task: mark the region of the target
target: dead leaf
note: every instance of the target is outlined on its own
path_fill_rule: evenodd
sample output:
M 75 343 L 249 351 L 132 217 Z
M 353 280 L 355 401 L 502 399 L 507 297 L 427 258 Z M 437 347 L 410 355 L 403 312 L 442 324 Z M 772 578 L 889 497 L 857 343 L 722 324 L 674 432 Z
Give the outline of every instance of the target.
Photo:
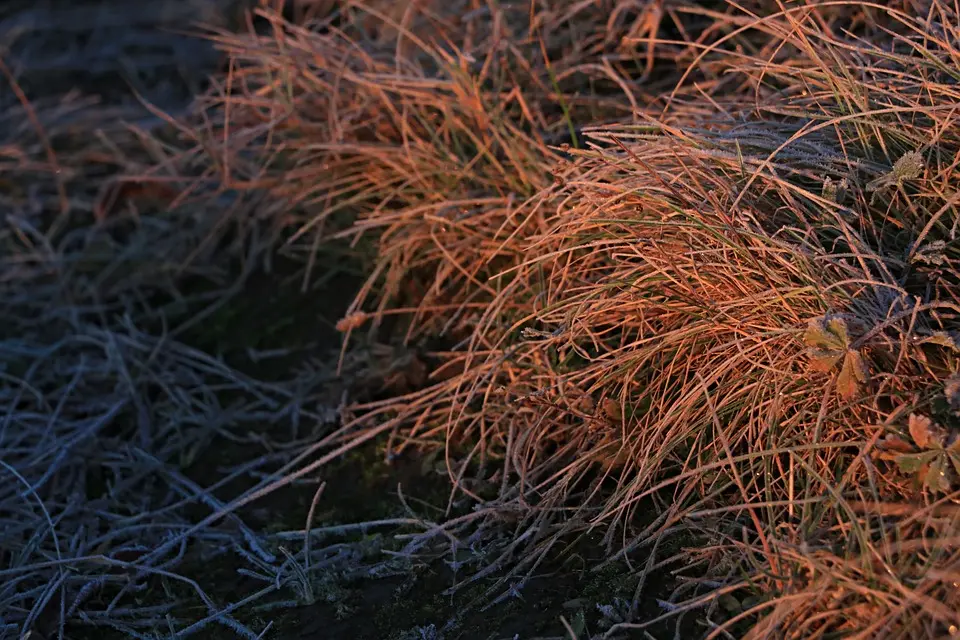
M 918 247 L 911 261 L 915 263 L 923 263 L 932 266 L 941 266 L 945 264 L 947 259 L 945 254 L 946 242 L 942 240 L 937 240 Z
M 621 421 L 623 416 L 620 403 L 615 400 L 607 397 L 603 402 L 603 410 L 607 417 L 615 421 Z
M 955 333 L 944 331 L 937 331 L 922 340 L 923 343 L 928 343 L 946 347 L 952 350 L 952 351 L 960 353 L 960 341 Z
M 896 434 L 888 434 L 878 443 L 881 450 L 890 452 L 909 453 L 914 453 L 914 448 L 912 445 Z
M 918 178 L 922 173 L 924 164 L 922 155 L 916 151 L 912 151 L 907 153 L 896 161 L 892 169 L 888 172 L 869 182 L 866 186 L 866 191 L 871 192 L 891 186 L 896 186 L 907 180 L 912 180 Z
M 895 162 L 893 169 L 893 174 L 898 181 L 917 179 L 921 175 L 924 164 L 922 154 L 916 151 L 912 151 L 905 154 Z
M 924 449 L 941 449 L 945 446 L 947 437 L 947 431 L 941 426 L 933 421 L 928 417 L 916 414 L 911 414 L 909 419 L 908 426 L 911 436 L 919 448 Z
M 589 394 L 583 393 L 577 400 L 575 404 L 576 409 L 585 414 L 591 414 L 595 411 L 596 405 L 595 401 Z
M 838 391 L 842 397 L 849 400 L 857 395 L 861 385 L 865 385 L 869 380 L 869 370 L 861 354 L 855 350 L 847 350 L 841 371 L 837 379 L 837 387 Z
M 811 368 L 815 371 L 827 373 L 832 370 L 839 361 L 841 357 L 841 352 L 821 350 L 813 350 L 810 355 L 811 358 L 810 363 Z
M 929 449 L 934 441 L 934 425 L 931 419 L 925 416 L 911 413 L 908 422 L 908 430 L 916 445 L 922 449 Z
M 854 397 L 861 383 L 868 381 L 868 370 L 859 352 L 849 349 L 850 339 L 846 321 L 840 317 L 820 317 L 810 321 L 804 336 L 804 342 L 810 348 L 811 368 L 816 371 L 827 372 L 831 370 L 842 360 L 843 364 L 837 383 L 841 395 L 846 398 Z

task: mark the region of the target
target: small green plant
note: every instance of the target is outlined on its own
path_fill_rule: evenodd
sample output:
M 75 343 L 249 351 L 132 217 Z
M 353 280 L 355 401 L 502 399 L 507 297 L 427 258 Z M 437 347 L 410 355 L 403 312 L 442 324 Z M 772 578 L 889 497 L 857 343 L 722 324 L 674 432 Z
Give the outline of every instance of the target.
M 960 439 L 953 437 L 951 443 L 950 432 L 934 422 L 928 417 L 912 413 L 909 418 L 909 432 L 914 445 L 899 439 L 895 436 L 887 440 L 887 446 L 902 451 L 892 458 L 902 473 L 916 476 L 926 489 L 935 492 L 949 492 L 957 479 L 953 476 L 960 475 Z
M 836 203 L 842 203 L 844 200 L 849 189 L 849 182 L 845 177 L 836 182 L 828 176 L 824 180 L 822 187 L 822 196 L 826 199 Z
M 917 179 L 922 173 L 924 166 L 923 156 L 917 150 L 907 153 L 898 159 L 890 171 L 869 182 L 866 186 L 866 191 L 874 193 L 873 198 L 881 191 L 889 187 L 900 187 L 905 181 Z
M 847 323 L 843 318 L 837 317 L 830 318 L 822 317 L 811 320 L 804 335 L 804 342 L 810 348 L 811 367 L 816 371 L 831 372 L 839 362 L 843 364 L 835 382 L 837 390 L 843 398 L 850 399 L 856 396 L 861 386 L 869 382 L 869 369 L 860 350 L 852 348 Z
M 892 459 L 902 473 L 915 476 L 922 486 L 934 493 L 951 491 L 960 477 L 960 433 L 956 430 L 944 426 L 927 416 L 911 412 L 908 421 L 908 431 L 912 443 L 895 435 L 888 436 L 884 443 L 888 458 Z M 947 380 L 944 387 L 944 395 L 950 408 L 951 417 L 960 416 L 960 376 L 953 375 Z

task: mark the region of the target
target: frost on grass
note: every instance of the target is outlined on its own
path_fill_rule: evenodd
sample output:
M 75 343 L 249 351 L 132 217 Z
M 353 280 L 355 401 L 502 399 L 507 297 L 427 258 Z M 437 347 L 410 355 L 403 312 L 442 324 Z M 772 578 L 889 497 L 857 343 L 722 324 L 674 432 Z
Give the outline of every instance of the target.
M 388 431 L 392 451 L 439 447 L 457 499 L 479 501 L 472 513 L 438 524 L 411 546 L 508 535 L 477 576 L 507 568 L 484 595 L 494 602 L 542 571 L 544 558 L 569 535 L 602 531 L 609 554 L 644 553 L 668 533 L 684 531 L 704 541 L 668 558 L 690 572 L 662 604 L 662 623 L 724 599 L 729 617 L 710 628 L 717 638 L 750 624 L 753 637 L 856 635 L 935 636 L 960 623 L 958 592 L 945 581 L 960 565 L 951 510 L 940 510 L 929 488 L 905 478 L 894 461 L 875 454 L 888 435 L 906 431 L 906 416 L 925 414 L 959 364 L 948 340 L 959 329 L 957 250 L 947 239 L 957 223 L 955 159 L 960 143 L 954 123 L 956 46 L 945 34 L 959 17 L 953 4 L 934 0 L 919 28 L 905 2 L 883 9 L 850 3 L 771 8 L 768 2 L 724 3 L 708 16 L 696 3 L 671 2 L 669 17 L 680 38 L 656 44 L 657 16 L 597 11 L 597 3 L 576 3 L 558 13 L 536 3 L 504 2 L 449 23 L 413 9 L 404 19 L 408 34 L 386 44 L 370 36 L 380 17 L 356 4 L 334 33 L 306 31 L 270 15 L 282 39 L 230 38 L 237 66 L 230 100 L 212 100 L 210 123 L 233 113 L 230 131 L 237 139 L 262 140 L 260 104 L 270 97 L 286 107 L 268 142 L 223 150 L 225 128 L 213 127 L 208 139 L 219 151 L 288 157 L 316 171 L 274 172 L 276 198 L 324 203 L 312 210 L 292 209 L 293 242 L 306 246 L 315 228 L 336 224 L 331 236 L 372 239 L 379 260 L 340 328 L 396 318 L 410 342 L 441 338 L 447 346 L 423 389 L 355 407 L 356 442 Z M 623 60 L 622 46 L 646 46 L 661 71 L 641 79 Z M 291 63 L 299 73 L 281 88 L 274 71 Z M 867 184 L 833 182 L 862 170 L 876 177 Z M 771 596 L 750 611 L 734 609 L 756 593 Z M 615 624 L 641 634 L 654 620 Z M 889 168 L 876 162 L 909 148 Z M 905 439 L 905 455 L 928 454 Z M 927 467 L 928 486 L 944 487 Z
M 435 624 L 430 624 L 423 626 L 418 626 L 403 632 L 396 636 L 396 640 L 444 640 L 444 635 L 437 628 Z
M 496 602 L 543 573 L 543 560 L 574 534 L 602 532 L 605 553 L 642 558 L 652 573 L 679 567 L 678 585 L 670 596 L 642 595 L 662 608 L 656 619 L 613 624 L 634 632 L 702 610 L 717 638 L 749 626 L 752 637 L 941 637 L 960 623 L 956 513 L 946 502 L 950 440 L 952 397 L 942 384 L 959 370 L 950 337 L 960 329 L 958 256 L 948 232 L 957 226 L 956 202 L 955 45 L 946 34 L 959 19 L 954 4 L 935 0 L 916 22 L 914 7 L 826 3 L 783 8 L 752 0 L 705 11 L 696 3 L 670 2 L 671 38 L 657 38 L 660 12 L 637 17 L 589 1 L 560 10 L 519 0 L 482 7 L 464 1 L 444 6 L 459 19 L 446 20 L 412 5 L 397 27 L 357 2 L 322 27 L 296 25 L 265 11 L 271 35 L 217 36 L 233 57 L 230 73 L 203 102 L 199 123 L 210 176 L 222 176 L 232 193 L 267 189 L 289 247 L 312 259 L 323 239 L 371 240 L 378 261 L 340 327 L 348 336 L 396 317 L 407 341 L 442 339 L 437 370 L 419 388 L 347 408 L 355 420 L 311 450 L 316 466 L 383 433 L 391 450 L 433 449 L 455 487 L 445 519 L 406 539 L 405 554 L 488 543 L 490 551 L 463 586 L 498 573 L 482 596 Z M 233 520 L 230 541 L 270 589 L 282 577 L 301 601 L 311 599 L 305 567 L 321 561 L 291 549 L 279 569 Z M 851 184 L 842 214 L 822 201 L 841 197 L 822 176 L 849 175 L 860 166 L 879 173 L 875 158 L 913 148 L 863 189 Z M 149 550 L 128 549 L 143 572 L 179 553 L 184 522 Z M 145 435 L 116 453 L 202 434 L 211 426 L 187 410 L 180 432 Z M 622 47 L 641 46 L 662 73 L 640 76 Z M 680 531 L 698 541 L 661 558 L 652 549 Z M 60 405 L 48 402 L 31 432 L 40 440 Z M 203 526 L 189 534 L 223 550 L 222 531 Z M 235 390 L 259 409 L 271 393 L 250 385 Z M 140 379 L 128 364 L 108 385 L 121 391 Z M 229 618 L 188 582 L 208 612 L 202 623 Z M 36 581 L 30 606 L 39 613 L 49 591 Z M 754 593 L 770 595 L 747 616 L 746 604 Z M 180 388 L 153 370 L 160 391 Z M 27 481 L 48 488 L 57 475 Z M 45 558 L 59 549 L 48 535 Z M 206 495 L 205 509 L 226 508 Z M 70 375 L 50 387 L 71 388 Z
M 176 152 L 152 139 L 154 129 L 132 132 L 65 103 L 35 109 L 36 117 L 58 154 L 59 167 L 51 167 L 23 106 L 4 115 L 19 126 L 1 128 L 4 175 L 30 186 L 24 199 L 5 181 L 0 194 L 10 211 L 0 235 L 0 451 L 0 605 L 4 635 L 58 637 L 65 630 L 139 638 L 210 632 L 211 625 L 225 626 L 234 637 L 257 638 L 261 630 L 241 621 L 253 605 L 283 599 L 284 590 L 304 584 L 304 577 L 289 570 L 274 541 L 236 511 L 242 503 L 285 481 L 282 469 L 309 445 L 305 437 L 333 427 L 318 406 L 318 388 L 331 379 L 329 369 L 305 373 L 287 384 L 267 384 L 243 375 L 212 355 L 193 349 L 178 338 L 236 289 L 228 266 L 240 257 L 256 261 L 265 249 L 263 230 L 245 223 L 239 238 L 224 232 L 231 212 L 210 206 L 167 207 L 160 216 L 140 215 L 132 201 L 117 209 L 102 206 L 102 176 L 122 167 L 133 172 L 150 158 L 178 163 Z M 238 574 L 228 569 L 226 579 L 216 573 L 221 564 L 272 573 L 270 583 L 231 602 L 220 593 L 226 580 L 235 596 Z M 319 547 L 309 557 L 316 568 L 354 561 Z M 248 456 L 236 461 L 219 455 L 228 442 Z M 103 137 L 83 137 L 87 127 Z M 224 487 L 245 487 L 231 495 Z
M 826 199 L 839 204 L 843 203 L 847 196 L 850 186 L 846 177 L 839 180 L 834 180 L 828 175 L 824 180 L 822 187 L 822 196 Z

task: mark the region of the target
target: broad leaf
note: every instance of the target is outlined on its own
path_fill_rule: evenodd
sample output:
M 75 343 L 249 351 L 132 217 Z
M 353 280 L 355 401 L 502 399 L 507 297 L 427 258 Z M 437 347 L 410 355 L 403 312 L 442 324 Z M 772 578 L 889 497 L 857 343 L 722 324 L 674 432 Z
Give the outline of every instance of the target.
M 955 471 L 958 476 L 960 476 L 960 452 L 948 451 L 948 457 L 953 466 Z
M 924 167 L 924 159 L 921 153 L 916 151 L 912 151 L 905 154 L 896 161 L 893 167 L 893 173 L 897 181 L 917 179 L 921 174 Z
M 919 152 L 913 151 L 907 153 L 896 161 L 894 165 L 890 171 L 869 182 L 866 186 L 866 191 L 871 192 L 891 186 L 896 186 L 907 180 L 912 180 L 917 178 L 922 174 L 924 163 L 923 157 Z
M 925 343 L 935 344 L 946 347 L 952 350 L 952 351 L 960 353 L 960 341 L 955 333 L 944 331 L 937 331 L 922 340 Z
M 586 632 L 586 619 L 583 611 L 581 610 L 577 612 L 573 618 L 572 626 L 572 630 L 574 633 L 574 637 L 579 637 Z
M 846 322 L 843 318 L 835 317 L 829 319 L 822 317 L 810 321 L 804 336 L 804 341 L 808 347 L 818 350 L 842 352 L 848 348 L 849 338 Z
M 912 438 L 917 446 L 922 449 L 929 449 L 935 446 L 939 446 L 936 435 L 937 428 L 931 419 L 925 416 L 911 413 L 909 417 L 908 425 L 908 429 Z
M 719 603 L 728 613 L 739 613 L 742 609 L 742 605 L 738 599 L 730 594 L 724 594 L 719 599 Z
M 908 453 L 914 452 L 914 447 L 896 434 L 887 434 L 878 444 L 881 449 L 891 452 Z
M 859 351 L 851 350 L 847 350 L 844 359 L 842 368 L 837 380 L 837 389 L 841 396 L 846 399 L 850 399 L 856 396 L 861 385 L 866 384 L 869 380 L 869 371 L 865 362 Z
M 838 351 L 818 350 L 811 351 L 810 358 L 811 356 L 810 364 L 811 368 L 815 371 L 827 373 L 832 370 L 840 360 L 842 353 Z
M 906 475 L 912 475 L 916 474 L 928 463 L 939 455 L 939 451 L 924 451 L 926 452 L 911 454 L 905 454 L 896 457 L 895 462 L 902 473 Z
M 952 441 L 945 447 L 947 451 L 953 455 L 960 457 L 960 434 L 954 432 Z
M 944 455 L 937 455 L 935 459 L 930 462 L 927 472 L 923 480 L 925 485 L 932 491 L 949 492 L 951 488 L 950 479 L 947 474 L 949 470 Z

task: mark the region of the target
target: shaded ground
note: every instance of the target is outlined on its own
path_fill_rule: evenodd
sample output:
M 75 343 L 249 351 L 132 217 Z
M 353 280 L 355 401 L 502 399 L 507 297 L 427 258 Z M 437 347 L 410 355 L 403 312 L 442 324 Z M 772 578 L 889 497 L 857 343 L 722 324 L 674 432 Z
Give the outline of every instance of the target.
M 130 107 L 131 89 L 162 109 L 174 114 L 182 112 L 192 97 L 206 86 L 208 74 L 220 64 L 219 55 L 210 44 L 185 34 L 197 23 L 226 26 L 237 23 L 244 0 L 171 0 L 142 4 L 93 0 L 48 0 L 40 2 L 13 0 L 0 6 L 0 36 L 7 64 L 17 76 L 23 89 L 32 101 L 58 99 L 74 89 L 86 96 L 95 96 L 103 107 Z
M 606 558 L 602 540 L 597 537 L 569 541 L 572 546 L 552 556 L 520 590 L 488 607 L 486 590 L 502 573 L 498 573 L 451 594 L 450 589 L 470 574 L 453 572 L 451 555 L 440 550 L 413 564 L 403 561 L 370 573 L 363 562 L 342 564 L 319 581 L 315 603 L 261 615 L 258 626 L 272 620 L 274 638 L 336 638 L 364 640 L 451 638 L 476 639 L 570 637 L 561 616 L 581 638 L 594 636 L 624 616 L 638 584 L 637 570 L 620 561 L 596 570 Z M 223 355 L 239 369 L 267 377 L 279 376 L 311 359 L 334 357 L 340 336 L 331 327 L 347 307 L 351 271 L 306 295 L 300 293 L 300 271 L 283 261 L 276 273 L 255 275 L 247 288 L 191 338 L 197 345 Z M 449 495 L 449 480 L 435 456 L 405 454 L 388 461 L 381 443 L 350 452 L 320 472 L 315 481 L 327 483 L 312 526 L 329 526 L 407 518 L 442 519 Z M 268 532 L 303 529 L 315 487 L 283 488 L 241 512 L 245 521 Z M 355 545 L 368 560 L 383 560 L 383 552 L 399 551 L 402 545 L 393 538 L 390 527 L 324 538 L 325 543 Z M 239 464 L 250 451 L 227 442 L 214 442 L 210 449 L 221 459 L 206 457 L 191 470 L 191 477 L 205 485 L 218 480 L 217 468 Z M 252 591 L 253 585 L 236 580 L 235 568 L 229 560 L 222 566 L 203 566 L 213 591 L 227 603 Z M 648 594 L 640 618 L 651 619 L 663 613 L 656 598 L 667 599 L 677 583 L 668 572 L 659 572 L 645 581 L 644 593 Z M 250 361 L 250 348 L 263 352 L 294 351 L 262 362 Z M 654 637 L 670 637 L 675 629 L 673 623 L 657 625 L 647 631 Z M 248 488 L 242 484 L 224 488 L 224 496 L 238 495 Z M 692 619 L 681 628 L 695 636 Z
M 375 577 L 346 565 L 326 575 L 318 582 L 317 602 L 263 615 L 259 620 L 275 622 L 270 638 L 334 638 L 368 640 L 411 638 L 456 638 L 473 639 L 568 637 L 561 615 L 582 638 L 598 633 L 624 615 L 637 586 L 637 575 L 623 563 L 614 563 L 598 571 L 594 570 L 604 559 L 603 542 L 598 539 L 583 539 L 548 562 L 516 594 L 488 607 L 481 607 L 486 589 L 498 574 L 454 593 L 447 590 L 468 576 L 452 572 L 449 552 L 436 559 L 410 564 L 400 561 L 392 571 L 378 571 Z M 446 503 L 447 479 L 435 474 L 424 474 L 422 460 L 406 457 L 387 465 L 378 451 L 372 448 L 355 452 L 321 474 L 328 483 L 323 511 L 317 515 L 315 526 L 408 517 L 396 493 L 399 484 L 409 504 L 425 516 Z M 300 528 L 307 512 L 312 491 L 281 491 L 265 501 L 270 506 L 258 508 L 264 528 Z M 382 551 L 400 548 L 390 537 L 371 532 L 367 535 L 334 536 L 325 542 L 341 541 L 364 548 L 372 560 Z M 650 595 L 640 617 L 651 618 L 661 613 L 654 597 L 667 597 L 675 584 L 667 574 L 648 579 L 645 592 Z M 223 571 L 222 578 L 210 585 L 225 601 L 233 599 L 230 586 L 237 588 L 236 597 L 250 592 L 227 567 L 206 566 L 204 572 Z M 673 625 L 659 625 L 650 629 L 654 637 L 670 637 Z M 216 631 L 212 637 L 234 637 L 228 632 Z

